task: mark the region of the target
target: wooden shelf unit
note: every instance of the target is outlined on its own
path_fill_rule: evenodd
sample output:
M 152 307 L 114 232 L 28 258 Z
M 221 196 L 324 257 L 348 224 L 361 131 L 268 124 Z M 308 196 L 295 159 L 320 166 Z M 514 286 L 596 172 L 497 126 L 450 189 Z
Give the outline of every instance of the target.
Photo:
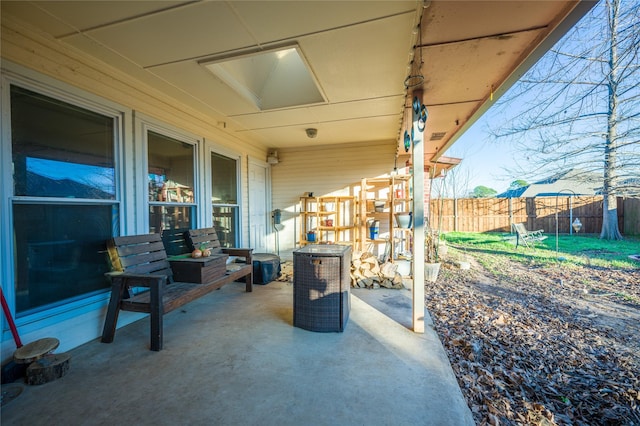
M 379 256 L 388 254 L 390 261 L 396 260 L 403 254 L 412 252 L 412 227 L 405 228 L 399 227 L 395 217 L 395 213 L 410 213 L 412 209 L 412 188 L 411 175 L 400 175 L 391 177 L 375 178 L 362 178 L 358 216 L 359 218 L 361 242 L 359 249 L 363 251 L 370 251 Z M 369 227 L 372 220 L 379 220 L 379 233 L 377 239 L 371 239 Z M 376 203 L 380 203 L 377 209 Z
M 300 197 L 300 217 L 301 221 L 300 234 L 300 245 L 323 243 L 331 243 L 356 245 L 358 228 L 356 224 L 357 200 L 355 196 L 322 196 L 320 197 Z M 307 235 L 309 231 L 315 231 L 315 241 L 308 241 Z

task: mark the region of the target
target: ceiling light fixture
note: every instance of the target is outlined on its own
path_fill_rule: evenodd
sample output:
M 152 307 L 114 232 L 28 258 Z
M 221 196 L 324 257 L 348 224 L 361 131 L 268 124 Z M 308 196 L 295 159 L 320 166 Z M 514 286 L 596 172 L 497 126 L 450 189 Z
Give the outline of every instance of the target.
M 326 99 L 300 48 L 297 43 L 269 49 L 247 52 L 237 55 L 206 59 L 198 63 L 246 100 L 262 111 L 305 105 L 309 105 L 326 103 Z

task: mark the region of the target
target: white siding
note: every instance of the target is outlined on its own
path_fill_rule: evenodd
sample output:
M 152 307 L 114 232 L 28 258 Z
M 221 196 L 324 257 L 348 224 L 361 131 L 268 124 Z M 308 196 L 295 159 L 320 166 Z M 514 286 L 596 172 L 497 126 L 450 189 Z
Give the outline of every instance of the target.
M 302 149 L 279 149 L 280 162 L 272 168 L 272 208 L 282 210 L 282 222 L 285 228 L 279 233 L 281 256 L 288 257 L 291 250 L 295 249 L 299 233 L 299 198 L 309 192 L 313 192 L 314 196 L 333 195 L 357 195 L 362 178 L 378 177 L 390 173 L 394 166 L 396 141 L 380 141 L 363 144 L 336 145 L 313 147 Z

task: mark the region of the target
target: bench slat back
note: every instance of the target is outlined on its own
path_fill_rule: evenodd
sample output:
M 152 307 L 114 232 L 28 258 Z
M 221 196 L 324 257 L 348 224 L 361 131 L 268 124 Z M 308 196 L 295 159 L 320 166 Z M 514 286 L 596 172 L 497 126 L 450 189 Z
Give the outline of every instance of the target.
M 527 235 L 528 233 L 523 223 L 514 223 L 513 225 L 516 232 L 517 233 L 523 235 Z
M 185 234 L 188 230 L 188 228 L 181 228 L 179 229 L 166 229 L 162 231 L 162 239 L 168 256 L 173 256 L 190 253 L 193 250 L 190 250 L 185 238 Z
M 163 243 L 160 234 L 146 234 L 133 236 L 115 237 L 108 241 L 107 247 L 113 270 L 123 272 L 139 274 L 159 274 L 167 276 L 169 282 L 173 282 L 171 269 L 167 258 L 167 254 Z
M 197 248 L 203 248 L 210 249 L 213 254 L 222 253 L 222 248 L 217 235 L 215 228 L 202 228 L 187 231 L 185 234 L 185 239 L 190 250 L 191 251 Z

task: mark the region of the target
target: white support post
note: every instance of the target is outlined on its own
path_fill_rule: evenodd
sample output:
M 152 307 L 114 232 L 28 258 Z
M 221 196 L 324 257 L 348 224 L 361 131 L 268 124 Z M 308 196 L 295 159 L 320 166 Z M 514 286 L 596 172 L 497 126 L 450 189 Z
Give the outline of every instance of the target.
M 416 113 L 412 105 L 412 121 L 414 137 L 412 143 L 413 173 L 413 227 L 414 249 L 412 266 L 413 270 L 412 303 L 412 319 L 413 331 L 417 333 L 424 333 L 425 329 L 424 319 L 425 315 L 425 276 L 424 272 L 425 250 L 425 222 L 424 218 L 425 188 L 425 167 L 423 135 L 423 131 L 426 131 L 426 125 L 422 132 L 418 128 L 418 120 L 421 112 Z M 422 90 L 414 90 L 412 100 L 416 98 L 422 103 Z

